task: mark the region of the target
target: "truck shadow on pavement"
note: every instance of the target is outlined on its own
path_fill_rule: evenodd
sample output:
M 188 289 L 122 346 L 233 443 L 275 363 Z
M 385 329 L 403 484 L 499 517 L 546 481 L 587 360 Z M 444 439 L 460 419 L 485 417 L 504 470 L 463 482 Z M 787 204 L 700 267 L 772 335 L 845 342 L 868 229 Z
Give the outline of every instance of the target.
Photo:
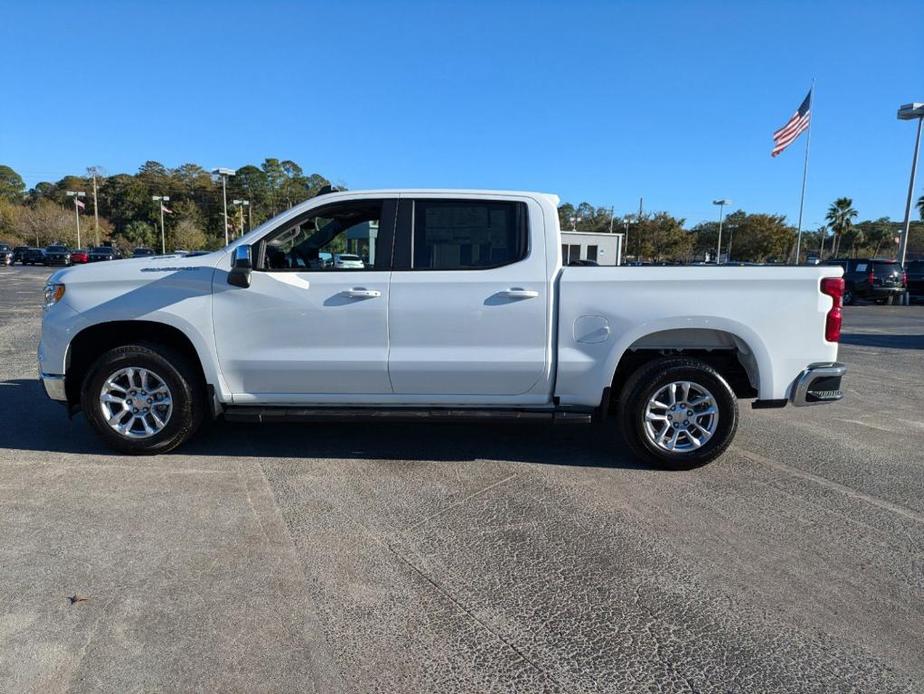
M 220 420 L 205 424 L 190 442 L 168 455 L 188 457 L 191 465 L 198 459 L 228 458 L 355 459 L 448 462 L 490 460 L 557 465 L 647 470 L 652 468 L 631 456 L 620 444 L 616 433 L 585 425 L 489 422 L 473 424 L 436 422 L 407 423 L 329 422 L 310 424 L 240 424 Z M 62 406 L 47 399 L 38 380 L 32 379 L 0 380 L 0 417 L 4 433 L 0 441 L 1 449 L 123 457 L 106 447 L 93 431 L 81 413 L 69 420 Z
M 901 349 L 924 350 L 924 334 L 885 334 L 863 333 L 855 333 L 851 334 L 841 334 L 840 343 L 845 345 Z

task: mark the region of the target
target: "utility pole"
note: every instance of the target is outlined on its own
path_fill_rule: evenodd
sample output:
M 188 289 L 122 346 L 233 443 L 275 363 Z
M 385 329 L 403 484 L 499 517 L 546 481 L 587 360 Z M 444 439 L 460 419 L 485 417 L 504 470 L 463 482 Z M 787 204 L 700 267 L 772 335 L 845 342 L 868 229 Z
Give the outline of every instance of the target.
M 610 211 L 610 218 L 611 216 L 609 227 L 609 233 L 613 233 L 614 219 L 614 208 L 615 207 L 611 206 Z
M 228 230 L 227 196 L 226 185 L 228 177 L 236 174 L 233 169 L 219 167 L 212 170 L 212 173 L 219 176 L 222 182 L 223 211 L 225 244 L 227 245 L 229 241 Z
M 901 106 L 898 112 L 898 119 L 903 120 L 918 120 L 917 129 L 907 198 L 903 226 L 903 232 L 900 238 L 900 244 L 898 261 L 904 266 L 906 259 L 908 241 L 910 229 L 911 212 L 915 185 L 917 164 L 922 132 L 922 124 L 924 124 L 924 103 L 917 102 Z
M 75 206 L 76 231 L 77 235 L 77 248 L 81 246 L 80 226 L 79 215 L 79 209 L 86 205 L 79 199 L 86 197 L 86 193 L 82 191 L 66 191 L 66 195 L 69 197 L 73 197 Z
M 641 248 L 641 224 L 643 216 L 643 197 L 640 197 L 639 212 L 638 216 L 637 221 L 639 225 L 638 235 L 638 252 L 636 258 L 636 260 L 640 262 L 642 246 Z
M 716 263 L 717 265 L 721 263 L 721 242 L 724 217 L 724 206 L 732 203 L 731 201 L 726 199 L 719 199 L 717 200 L 713 200 L 713 204 L 720 206 L 720 214 L 717 244 Z
M 97 183 L 98 167 L 94 166 L 89 168 L 89 173 L 92 175 L 94 211 L 95 231 L 95 245 L 99 246 L 100 242 L 99 227 L 98 202 L 98 194 Z
M 243 235 L 244 231 L 244 225 L 243 208 L 247 206 L 249 212 L 250 201 L 239 199 L 234 199 L 231 204 L 238 206 L 241 235 Z
M 161 227 L 162 255 L 166 255 L 165 244 L 165 227 L 164 214 L 165 210 L 163 202 L 171 200 L 169 196 L 152 196 L 152 200 L 159 202 L 160 211 Z

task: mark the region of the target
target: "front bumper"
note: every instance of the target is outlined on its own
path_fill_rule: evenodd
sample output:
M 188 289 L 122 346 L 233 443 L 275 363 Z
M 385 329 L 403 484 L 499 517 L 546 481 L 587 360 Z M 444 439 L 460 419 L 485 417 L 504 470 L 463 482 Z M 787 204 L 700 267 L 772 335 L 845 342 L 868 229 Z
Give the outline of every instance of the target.
M 795 406 L 802 406 L 822 404 L 842 400 L 841 380 L 847 369 L 845 364 L 837 362 L 831 363 L 815 363 L 806 368 L 795 381 L 790 398 L 791 403 Z
M 41 373 L 40 377 L 47 395 L 50 399 L 56 401 L 67 402 L 67 397 L 65 389 L 65 377 L 62 375 L 57 375 Z

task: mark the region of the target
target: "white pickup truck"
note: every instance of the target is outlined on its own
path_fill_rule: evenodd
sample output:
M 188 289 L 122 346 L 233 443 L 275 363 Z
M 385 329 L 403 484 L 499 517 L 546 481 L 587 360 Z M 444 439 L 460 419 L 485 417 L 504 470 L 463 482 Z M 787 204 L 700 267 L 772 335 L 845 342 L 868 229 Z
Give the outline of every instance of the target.
M 363 417 L 406 419 L 498 418 L 563 420 L 617 426 L 634 454 L 672 468 L 689 468 L 712 460 L 728 447 L 738 426 L 737 398 L 754 398 L 753 407 L 798 406 L 839 400 L 845 365 L 837 363 L 843 284 L 840 267 L 563 267 L 556 197 L 548 194 L 457 190 L 387 190 L 325 193 L 288 210 L 219 251 L 192 257 L 169 256 L 117 261 L 55 272 L 46 286 L 39 368 L 47 395 L 83 413 L 110 446 L 128 453 L 163 453 L 183 443 L 207 416 L 250 421 L 309 421 Z

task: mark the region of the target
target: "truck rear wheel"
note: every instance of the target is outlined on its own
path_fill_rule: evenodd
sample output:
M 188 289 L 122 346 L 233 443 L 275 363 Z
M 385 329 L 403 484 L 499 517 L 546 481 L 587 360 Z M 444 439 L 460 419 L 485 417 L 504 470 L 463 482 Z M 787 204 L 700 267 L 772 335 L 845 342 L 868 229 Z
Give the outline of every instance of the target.
M 723 453 L 730 444 L 736 432 L 738 416 L 737 400 L 730 386 L 720 374 L 702 360 L 680 357 L 667 357 L 648 362 L 637 370 L 628 380 L 620 395 L 617 415 L 622 434 L 631 451 L 638 457 L 662 467 L 673 469 L 691 469 L 709 462 Z
M 195 368 L 185 356 L 161 345 L 147 344 L 133 344 L 110 349 L 92 365 L 84 379 L 81 391 L 82 410 L 99 435 L 114 449 L 128 454 L 153 454 L 167 452 L 182 444 L 196 431 L 204 416 L 204 395 L 201 380 Z

